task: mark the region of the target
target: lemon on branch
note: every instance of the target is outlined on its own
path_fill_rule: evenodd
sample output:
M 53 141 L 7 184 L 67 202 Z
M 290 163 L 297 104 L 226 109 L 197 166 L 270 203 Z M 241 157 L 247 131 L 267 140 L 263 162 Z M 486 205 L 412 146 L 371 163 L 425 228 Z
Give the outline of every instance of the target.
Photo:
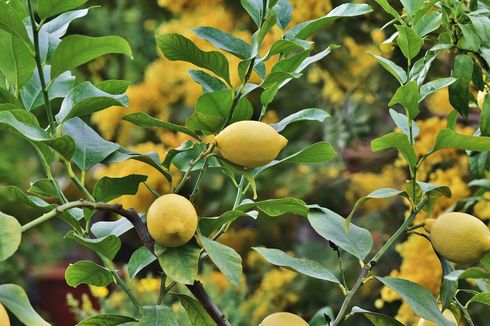
M 5 308 L 1 303 L 0 306 L 0 326 L 10 326 L 10 321 L 9 317 Z
M 178 247 L 188 242 L 194 235 L 196 231 L 198 222 L 198 217 L 195 209 L 192 203 L 185 197 L 175 194 L 168 194 L 160 197 L 153 202 L 148 211 L 147 216 L 147 224 L 149 232 L 152 238 L 160 245 L 168 247 Z
M 300 317 L 294 314 L 286 312 L 278 312 L 268 316 L 261 322 L 259 326 L 286 326 L 284 325 L 293 326 L 308 326 L 308 323 Z
M 218 148 L 224 158 L 238 165 L 245 167 L 252 168 L 264 165 L 269 163 L 277 157 L 279 153 L 287 144 L 287 139 L 281 135 L 273 128 L 269 125 L 265 123 L 257 121 L 247 121 L 236 122 L 228 126 L 219 133 L 215 139 Z
M 458 322 L 456 318 L 452 312 L 448 309 L 446 309 L 445 311 L 444 309 L 443 315 L 446 319 L 453 323 L 456 326 L 458 325 Z M 426 320 L 422 318 L 420 318 L 418 324 L 418 326 L 438 326 L 438 324 L 434 322 Z
M 479 219 L 469 214 L 456 212 L 452 212 L 441 215 L 436 219 L 428 219 L 425 224 L 425 229 L 430 233 L 432 245 L 437 252 L 452 262 L 459 264 L 473 264 L 478 262 L 486 252 L 490 251 L 490 232 L 487 226 Z

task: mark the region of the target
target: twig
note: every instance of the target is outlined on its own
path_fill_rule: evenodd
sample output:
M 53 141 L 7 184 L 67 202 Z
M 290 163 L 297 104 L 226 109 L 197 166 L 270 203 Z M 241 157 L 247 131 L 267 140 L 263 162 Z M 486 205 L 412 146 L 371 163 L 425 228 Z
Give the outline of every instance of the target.
M 207 293 L 202 285 L 199 281 L 195 281 L 192 285 L 185 285 L 194 296 L 201 304 L 211 317 L 217 324 L 219 326 L 232 326 L 227 320 L 224 314 L 220 310 L 213 302 Z

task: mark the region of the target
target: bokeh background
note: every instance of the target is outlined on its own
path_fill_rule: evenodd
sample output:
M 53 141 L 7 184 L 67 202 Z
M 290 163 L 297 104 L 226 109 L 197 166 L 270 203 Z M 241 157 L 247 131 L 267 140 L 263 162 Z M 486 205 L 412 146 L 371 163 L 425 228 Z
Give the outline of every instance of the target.
M 295 151 L 313 142 L 325 139 L 336 147 L 338 155 L 334 161 L 317 166 L 287 165 L 267 171 L 257 181 L 259 199 L 296 196 L 310 203 L 318 203 L 346 217 L 357 199 L 379 188 L 404 186 L 407 168 L 395 152 L 371 153 L 370 140 L 395 128 L 388 115 L 387 104 L 397 86 L 395 80 L 367 54 L 368 50 L 388 57 L 403 66 L 404 58 L 387 40 L 394 31 L 380 29 L 389 19 L 373 1 L 366 1 L 376 10 L 369 15 L 337 22 L 315 36 L 316 49 L 321 50 L 334 43 L 342 46 L 325 59 L 309 68 L 303 77 L 290 83 L 270 106 L 264 121 L 272 123 L 293 112 L 310 107 L 324 108 L 332 116 L 323 124 L 305 122 L 288 127 L 286 135 L 291 142 L 284 154 Z M 185 135 L 163 130 L 144 130 L 121 120 L 124 115 L 141 111 L 161 119 L 184 124 L 201 92 L 200 86 L 188 76 L 189 63 L 169 62 L 158 54 L 153 34 L 175 32 L 183 34 L 204 49 L 210 49 L 210 45 L 196 37 L 190 29 L 199 26 L 213 26 L 250 41 L 253 26 L 237 0 L 101 0 L 90 2 L 103 7 L 91 9 L 88 16 L 73 23 L 69 32 L 98 36 L 116 34 L 126 38 L 132 46 L 135 59 L 131 61 L 122 56 L 106 56 L 91 62 L 77 72 L 77 80 L 125 79 L 134 82 L 129 89 L 130 108 L 114 107 L 95 114 L 90 122 L 104 137 L 141 152 L 157 152 L 161 156 L 187 139 Z M 206 265 L 200 279 L 235 326 L 257 325 L 264 316 L 275 311 L 292 311 L 307 318 L 326 305 L 337 311 L 343 297 L 336 287 L 267 264 L 251 247 L 261 245 L 288 251 L 296 256 L 316 259 L 338 273 L 338 257 L 325 240 L 320 239 L 301 217 L 288 215 L 275 218 L 241 219 L 219 240 L 236 249 L 243 258 L 245 271 L 240 289 L 230 285 L 222 274 Z M 132 306 L 123 293 L 114 288 L 82 288 L 75 290 L 64 285 L 64 270 L 68 263 L 92 255 L 62 237 L 67 228 L 60 221 L 55 221 L 27 234 L 17 255 L 0 265 L 1 283 L 11 282 L 27 286 L 34 301 L 56 325 L 73 325 L 73 317 L 81 320 L 101 310 L 105 312 L 131 313 Z M 483 220 L 490 219 L 490 193 L 468 186 L 468 181 L 489 176 L 472 174 L 465 152 L 444 149 L 426 160 L 419 171 L 420 180 L 451 187 L 454 197 L 441 199 L 434 214 L 456 207 L 465 209 Z M 409 279 L 425 286 L 437 296 L 441 277 L 441 267 L 427 240 L 411 234 L 376 267 L 377 273 Z M 16 185 L 27 191 L 31 182 L 43 176 L 40 165 L 27 143 L 0 131 L 0 185 Z M 401 200 L 369 200 L 355 218 L 357 224 L 372 230 L 376 248 L 380 247 L 402 222 L 408 209 L 407 203 Z M 205 175 L 197 201 L 197 210 L 201 216 L 216 216 L 230 208 L 234 198 L 234 187 L 228 179 L 212 170 Z M 445 117 L 451 110 L 446 89 L 432 94 L 424 103 L 418 123 L 421 129 L 416 148 L 419 154 L 428 151 L 433 144 L 436 132 L 445 126 Z M 395 293 L 371 281 L 360 292 L 356 305 L 394 315 L 408 326 L 419 320 Z M 96 166 L 87 177 L 93 183 L 103 176 L 117 177 L 133 173 L 149 175 L 150 186 L 163 194 L 171 189 L 166 180 L 150 167 L 133 160 L 108 166 Z M 343 1 L 292 0 L 294 7 L 292 24 L 322 16 Z M 133 285 L 142 301 L 154 302 L 161 282 L 150 267 Z M 155 197 L 142 185 L 137 195 L 121 197 L 120 204 L 144 212 Z M 3 194 L 0 198 L 0 210 L 19 217 L 24 223 L 39 214 L 26 207 L 20 207 Z M 451 57 L 442 53 L 432 68 L 428 77 L 450 76 Z M 116 260 L 122 266 L 139 245 L 135 235 L 125 235 L 123 247 Z M 357 278 L 358 263 L 346 255 L 342 255 L 349 283 Z M 459 132 L 472 134 L 479 115 L 471 113 L 469 118 L 458 122 Z M 477 325 L 484 325 L 490 317 L 476 305 L 472 307 Z M 233 79 L 237 85 L 236 67 L 239 59 L 225 53 L 230 62 Z M 59 179 L 73 199 L 79 195 L 68 180 Z M 277 27 L 266 37 L 265 48 L 280 36 Z M 360 316 L 347 321 L 346 325 L 368 325 Z M 476 199 L 469 204 L 460 201 L 473 195 Z M 179 304 L 173 304 L 174 310 L 183 311 Z M 173 171 L 177 180 L 180 172 Z

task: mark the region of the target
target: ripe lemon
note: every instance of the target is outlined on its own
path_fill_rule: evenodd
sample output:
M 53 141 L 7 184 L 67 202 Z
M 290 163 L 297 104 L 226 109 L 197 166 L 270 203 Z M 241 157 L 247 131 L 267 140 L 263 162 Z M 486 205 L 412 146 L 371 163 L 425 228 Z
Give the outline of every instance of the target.
M 300 317 L 294 314 L 285 312 L 278 312 L 268 316 L 261 322 L 259 326 L 308 326 L 308 323 Z
M 0 306 L 0 326 L 10 326 L 10 321 L 9 317 L 5 308 L 1 303 Z
M 488 228 L 480 219 L 468 214 L 456 212 L 452 212 L 441 215 L 436 219 L 428 219 L 425 226 L 426 230 L 431 233 L 431 241 L 433 246 L 437 252 L 452 262 L 459 264 L 473 264 L 478 262 L 486 252 L 490 251 L 490 232 Z
M 198 222 L 198 217 L 195 209 L 191 202 L 185 197 L 175 194 L 168 194 L 160 197 L 153 202 L 148 211 L 147 216 L 147 224 L 149 232 L 152 238 L 160 245 L 168 247 L 178 247 L 188 242 L 194 235 L 196 231 Z
M 269 125 L 265 123 L 257 121 L 239 121 L 228 126 L 219 133 L 215 138 L 218 148 L 221 152 L 222 156 L 228 160 L 238 165 L 245 167 L 252 168 L 264 165 L 275 159 L 279 153 L 287 144 L 287 139 L 281 135 L 273 128 Z
M 448 309 L 447 309 L 443 311 L 443 316 L 451 322 L 456 326 L 458 325 L 458 322 L 456 318 L 452 312 Z M 422 318 L 420 320 L 419 318 L 418 326 L 438 326 L 438 324 L 431 321 L 426 320 Z
M 486 91 L 479 91 L 477 95 L 477 100 L 478 106 L 481 110 L 482 109 L 484 104 L 484 100 L 486 96 L 489 93 Z

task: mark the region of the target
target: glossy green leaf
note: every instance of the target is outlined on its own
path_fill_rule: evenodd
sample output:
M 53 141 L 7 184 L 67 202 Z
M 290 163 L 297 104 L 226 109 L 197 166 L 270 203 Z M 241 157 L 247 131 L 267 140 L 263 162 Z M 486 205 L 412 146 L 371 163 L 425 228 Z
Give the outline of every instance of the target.
M 304 109 L 288 116 L 277 123 L 270 125 L 278 132 L 283 131 L 289 124 L 300 121 L 318 121 L 323 122 L 326 118 L 330 116 L 327 112 L 321 109 L 312 108 L 308 109 Z
M 57 0 L 38 0 L 38 10 L 39 16 L 43 19 L 45 19 L 65 12 L 76 8 L 82 5 L 88 1 L 86 0 L 65 0 L 61 1 Z
M 392 109 L 389 110 L 390 115 L 398 128 L 408 137 L 412 136 L 413 142 L 415 142 L 415 138 L 419 135 L 420 129 L 416 122 L 412 120 L 412 126 L 410 131 L 409 121 L 407 116 Z
M 408 139 L 406 135 L 396 132 L 392 132 L 379 138 L 375 139 L 371 142 L 371 147 L 374 152 L 387 149 L 394 148 L 398 149 L 402 155 L 409 164 L 410 168 L 413 169 L 417 162 L 417 158 L 415 152 Z
M 445 318 L 440 311 L 436 300 L 433 296 L 430 291 L 418 284 L 407 280 L 388 277 L 375 277 L 382 283 L 400 295 L 415 313 L 418 316 L 427 320 L 435 322 L 439 325 L 444 326 L 454 326 L 454 324 Z
M 27 83 L 33 74 L 36 67 L 36 63 L 29 47 L 17 37 L 4 30 L 0 30 L 0 46 L 3 50 L 0 53 L 0 71 L 11 84 L 18 88 Z
M 402 6 L 406 9 L 409 16 L 413 16 L 419 9 L 421 9 L 424 4 L 425 1 L 423 0 L 400 0 L 400 2 L 404 5 Z
M 335 283 L 340 284 L 339 280 L 335 276 L 332 272 L 318 262 L 309 259 L 292 257 L 280 250 L 266 248 L 254 247 L 253 249 L 259 253 L 264 258 L 270 263 L 276 266 L 284 267 L 310 277 Z
M 98 238 L 102 238 L 111 235 L 118 237 L 132 229 L 134 226 L 126 217 L 122 217 L 117 220 L 108 222 L 106 221 L 102 221 L 94 223 L 91 228 L 91 232 Z
M 472 297 L 469 301 L 469 303 L 474 303 L 472 302 L 480 303 L 488 305 L 490 305 L 490 292 L 481 292 L 483 293 L 479 293 Z
M 373 240 L 370 232 L 351 223 L 349 232 L 346 232 L 344 225 L 345 225 L 345 219 L 336 213 L 328 209 L 315 205 L 311 205 L 308 217 L 309 223 L 316 232 L 325 239 L 332 242 L 339 247 L 361 260 L 363 260 L 369 253 L 373 245 Z
M 233 112 L 232 117 L 229 123 L 233 123 L 238 121 L 249 120 L 252 118 L 254 111 L 253 105 L 252 104 L 246 97 L 242 97 L 238 102 Z
M 15 186 L 0 186 L 0 194 L 2 199 L 8 202 L 14 202 L 17 204 L 23 204 L 39 210 L 42 212 L 47 212 L 55 208 L 56 205 L 48 203 L 42 199 L 35 196 L 31 196 L 24 193 L 22 190 Z
M 490 19 L 488 15 L 482 14 L 476 14 L 476 12 L 473 12 L 466 16 L 470 19 L 470 20 L 474 29 L 480 38 L 481 38 L 483 47 L 487 49 L 490 45 Z
M 194 241 L 192 241 L 180 247 L 163 247 L 155 244 L 155 254 L 157 255 L 160 265 L 167 276 L 178 283 L 188 284 L 192 284 L 197 277 L 200 249 Z
M 81 119 L 79 118 L 73 118 L 63 124 L 62 129 L 62 134 L 70 136 L 72 139 L 76 139 L 76 148 L 72 160 L 82 171 L 86 171 L 102 161 L 117 150 L 119 149 L 119 145 L 105 140 L 94 130 Z
M 450 280 L 445 278 L 453 272 L 454 272 L 454 268 L 453 264 L 443 257 L 438 255 L 439 260 L 441 263 L 442 270 L 443 272 L 440 289 L 440 296 L 441 306 L 442 310 L 448 308 L 455 296 L 458 288 L 458 284 L 457 280 Z
M 105 80 L 95 84 L 96 87 L 101 90 L 105 92 L 113 95 L 117 95 L 125 93 L 131 84 L 131 82 L 130 81 L 122 80 Z
M 193 80 L 201 85 L 204 93 L 209 93 L 213 92 L 227 89 L 226 84 L 219 79 L 203 71 L 199 70 L 190 69 L 189 72 L 190 75 Z
M 352 314 L 362 314 L 375 326 L 404 326 L 404 324 L 403 324 L 394 318 L 380 313 L 374 312 L 369 311 L 356 306 L 354 306 L 351 311 Z
M 262 21 L 264 8 L 263 7 L 263 1 L 261 0 L 241 0 L 242 7 L 244 8 L 253 20 L 257 26 L 260 26 Z
M 78 326 L 115 326 L 125 324 L 131 322 L 137 322 L 137 320 L 131 317 L 124 316 L 118 315 L 109 315 L 103 314 L 105 315 L 97 315 L 86 319 L 75 325 Z
M 383 10 L 395 18 L 400 21 L 401 19 L 401 17 L 397 10 L 393 8 L 390 4 L 388 0 L 375 0 L 375 2 L 383 8 Z
M 25 291 L 20 286 L 13 284 L 2 284 L 0 287 L 0 303 L 4 305 L 10 313 L 11 312 L 21 322 L 25 325 L 50 326 L 50 324 L 43 319 L 33 308 Z
M 381 65 L 384 68 L 394 76 L 401 83 L 399 84 L 404 84 L 407 80 L 407 75 L 403 68 L 400 67 L 390 60 L 380 56 L 376 55 L 371 52 L 368 51 L 368 55 L 369 54 L 375 58 Z
M 161 305 L 156 306 L 143 306 L 142 313 L 142 317 L 138 325 L 141 326 L 157 326 L 155 325 L 164 326 L 178 326 L 175 315 L 176 314 L 171 308 Z
M 388 106 L 394 106 L 395 104 L 399 104 L 403 106 L 406 112 L 408 117 L 413 120 L 415 119 L 419 112 L 419 105 L 418 107 L 419 99 L 419 91 L 417 83 L 415 81 L 411 81 L 406 84 L 399 87 L 390 101 Z
M 456 82 L 449 86 L 449 100 L 451 104 L 461 115 L 466 117 L 468 113 L 469 107 L 469 98 L 468 89 L 470 82 L 472 78 L 473 66 L 473 62 L 470 56 L 465 54 L 460 54 L 455 57 L 453 64 L 451 75 L 452 77 L 457 78 Z
M 127 266 L 127 270 L 130 280 L 133 280 L 137 275 L 140 272 L 146 267 L 153 263 L 157 258 L 149 249 L 143 246 L 138 249 L 134 251 L 130 258 Z
M 22 235 L 22 231 L 21 226 L 17 219 L 9 215 L 0 212 L 0 261 L 4 261 L 13 255 L 17 250 L 21 242 Z
M 187 120 L 186 125 L 193 130 L 201 130 L 208 133 L 215 133 L 219 131 L 228 117 L 233 101 L 233 92 L 230 90 L 224 90 L 205 94 L 204 94 L 197 99 L 195 111 Z
M 444 279 L 451 281 L 455 281 L 465 279 L 490 279 L 490 272 L 482 268 L 476 267 L 471 267 L 464 270 L 454 270 L 454 267 L 451 272 L 444 276 Z
M 238 210 L 232 210 L 227 212 L 226 212 L 217 217 L 201 217 L 199 220 L 199 230 L 201 234 L 207 237 L 224 225 L 230 223 L 243 216 L 247 216 L 251 217 L 255 219 L 257 218 L 258 212 L 254 211 L 245 212 Z
M 229 247 L 218 242 L 212 240 L 200 235 L 199 239 L 203 247 L 211 259 L 222 273 L 223 273 L 230 282 L 237 287 L 241 286 L 240 285 L 240 280 L 242 273 L 242 260 L 239 254 L 233 249 Z
M 420 87 L 420 92 L 419 103 L 429 95 L 439 90 L 447 87 L 456 82 L 456 79 L 452 77 L 447 77 L 449 78 L 442 78 L 434 80 L 425 84 Z
M 193 28 L 194 33 L 201 38 L 208 41 L 216 47 L 232 54 L 242 59 L 246 59 L 250 57 L 252 52 L 252 49 L 250 45 L 244 41 L 232 35 L 213 27 L 206 26 L 204 27 Z
M 182 294 L 178 294 L 179 301 L 186 311 L 188 315 L 190 322 L 192 326 L 215 326 L 216 324 L 203 307 L 201 303 L 191 297 L 187 295 Z
M 113 282 L 113 276 L 106 268 L 102 267 L 91 261 L 83 260 L 69 265 L 66 271 L 65 276 L 67 284 L 72 287 L 77 287 L 81 284 L 87 284 L 100 287 L 108 285 Z
M 279 0 L 270 10 L 276 14 L 277 21 L 277 25 L 283 30 L 285 29 L 291 20 L 293 7 L 289 0 Z
M 272 199 L 261 201 L 255 202 L 251 200 L 245 200 L 238 206 L 234 209 L 239 211 L 246 212 L 252 209 L 257 209 L 272 217 L 279 216 L 288 213 L 295 214 L 303 216 L 307 216 L 308 212 L 308 208 L 305 202 L 299 199 L 291 197 L 276 199 Z
M 456 148 L 466 150 L 481 152 L 486 152 L 490 151 L 490 137 L 478 136 L 473 136 L 460 134 L 451 129 L 443 129 L 437 134 L 435 143 L 433 151 L 435 151 L 447 148 Z
M 30 40 L 26 29 L 22 21 L 23 17 L 19 16 L 18 12 L 17 12 L 8 4 L 4 1 L 0 1 L 0 29 L 4 30 L 13 35 L 17 37 L 27 46 L 31 49 L 31 53 L 33 54 L 33 46 Z
M 36 181 L 32 183 L 30 188 L 28 190 L 29 193 L 36 196 L 42 197 L 46 197 L 57 198 L 59 194 L 57 189 L 54 183 L 53 184 L 53 180 L 45 178 L 45 179 L 36 180 Z
M 442 14 L 435 11 L 431 12 L 424 16 L 415 23 L 413 27 L 414 31 L 421 37 L 423 37 L 436 30 L 441 26 L 442 22 Z
M 54 78 L 65 71 L 74 69 L 98 57 L 108 54 L 123 54 L 131 58 L 132 58 L 132 54 L 131 49 L 127 41 L 120 37 L 116 36 L 92 37 L 81 35 L 72 34 L 64 38 L 63 39 L 54 53 L 51 59 L 51 77 Z
M 119 238 L 113 235 L 110 235 L 103 238 L 91 239 L 84 238 L 77 234 L 73 231 L 69 231 L 64 238 L 73 240 L 82 245 L 93 250 L 110 261 L 112 261 L 119 250 L 121 246 L 121 242 Z
M 54 18 L 50 20 L 41 26 L 41 31 L 48 33 L 50 37 L 58 39 L 64 36 L 67 31 L 69 26 L 73 20 L 86 16 L 88 13 L 89 9 L 81 9 L 65 12 Z
M 140 184 L 146 181 L 148 177 L 144 175 L 134 174 L 119 178 L 104 177 L 98 180 L 94 188 L 93 195 L 96 200 L 102 202 L 108 202 L 125 195 L 135 195 L 139 188 Z
M 171 33 L 169 34 L 163 34 L 156 37 L 157 43 L 160 49 L 167 59 L 174 61 L 186 61 L 213 72 L 224 79 L 228 84 L 230 83 L 229 74 L 229 65 L 227 59 L 222 53 L 215 51 L 206 52 L 201 50 L 190 40 L 179 34 Z
M 415 57 L 419 53 L 421 49 L 423 44 L 423 40 L 421 38 L 414 30 L 407 26 L 395 25 L 399 33 L 396 41 L 399 47 L 403 54 L 406 58 L 411 59 Z
M 141 127 L 152 127 L 163 128 L 183 133 L 191 136 L 196 139 L 200 139 L 200 137 L 194 132 L 182 126 L 165 121 L 154 118 L 143 112 L 137 112 L 126 116 L 122 119 Z

